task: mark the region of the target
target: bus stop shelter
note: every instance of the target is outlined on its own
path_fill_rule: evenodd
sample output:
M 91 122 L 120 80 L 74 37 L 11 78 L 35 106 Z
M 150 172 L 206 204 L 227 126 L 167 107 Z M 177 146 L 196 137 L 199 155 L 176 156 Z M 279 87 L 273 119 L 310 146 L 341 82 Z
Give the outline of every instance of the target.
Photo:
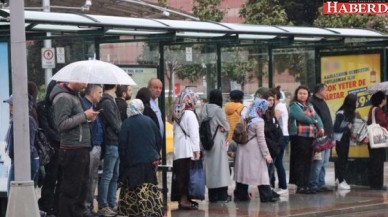
M 368 96 L 363 88 L 373 83 L 387 80 L 388 35 L 373 30 L 349 28 L 330 28 L 287 26 L 274 26 L 175 20 L 135 18 L 86 14 L 25 11 L 25 28 L 27 40 L 33 42 L 48 40 L 59 42 L 68 40 L 80 42 L 83 47 L 81 56 L 67 58 L 73 61 L 87 59 L 91 54 L 95 54 L 97 59 L 110 61 L 102 52 L 104 45 L 132 43 L 142 43 L 146 49 L 138 59 L 139 65 L 153 66 L 156 70 L 156 74 L 169 89 L 171 94 L 174 84 L 174 73 L 185 66 L 191 69 L 203 85 L 201 91 L 205 94 L 216 87 L 226 93 L 237 86 L 246 92 L 253 93 L 251 89 L 256 89 L 263 86 L 270 87 L 283 82 L 284 73 L 296 82 L 291 88 L 298 84 L 304 84 L 311 87 L 320 82 L 328 84 L 333 101 L 332 114 L 338 102 L 334 100 L 343 100 L 344 95 L 353 92 L 360 95 L 359 107 L 368 107 Z M 10 39 L 10 20 L 9 9 L 0 9 L 0 43 L 8 44 Z M 355 58 L 360 58 L 367 63 L 372 60 L 373 65 L 366 67 L 352 66 L 344 71 L 334 72 L 340 63 Z M 170 98 L 168 104 L 165 97 L 161 97 L 159 103 L 163 114 L 167 113 L 166 109 L 171 103 Z M 167 194 L 167 179 L 166 168 L 163 172 L 163 186 L 165 198 Z M 166 158 L 166 145 L 162 147 L 163 165 L 167 165 Z M 192 82 L 197 80 L 190 77 L 190 73 L 181 73 L 182 81 L 185 75 Z M 367 72 L 369 77 L 357 77 L 360 71 Z M 292 64 L 284 66 L 291 59 Z M 68 49 L 75 49 L 69 44 Z M 166 93 L 163 88 L 162 96 Z M 242 72 L 236 75 L 235 71 Z

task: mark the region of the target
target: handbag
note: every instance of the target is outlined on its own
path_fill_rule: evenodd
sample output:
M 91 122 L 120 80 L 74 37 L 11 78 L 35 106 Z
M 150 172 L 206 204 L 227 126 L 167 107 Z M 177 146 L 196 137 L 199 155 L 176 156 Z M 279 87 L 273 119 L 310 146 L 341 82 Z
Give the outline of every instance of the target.
M 204 200 L 205 198 L 205 177 L 202 160 L 195 160 L 197 161 L 192 161 L 192 165 L 190 171 L 189 185 L 188 186 L 189 198 L 194 199 Z
M 314 140 L 313 145 L 313 151 L 315 152 L 319 152 L 327 150 L 332 148 L 336 146 L 336 142 L 334 138 L 331 136 L 330 136 L 324 135 L 326 136 L 319 137 Z
M 376 148 L 383 148 L 388 147 L 388 131 L 383 127 L 376 123 L 375 116 L 375 112 L 376 106 L 372 111 L 372 123 L 367 127 L 369 143 L 371 148 L 373 149 Z

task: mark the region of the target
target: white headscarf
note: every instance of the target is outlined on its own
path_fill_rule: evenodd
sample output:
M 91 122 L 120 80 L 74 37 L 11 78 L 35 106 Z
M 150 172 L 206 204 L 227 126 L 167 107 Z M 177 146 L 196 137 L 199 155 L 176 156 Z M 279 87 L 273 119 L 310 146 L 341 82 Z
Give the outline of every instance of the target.
M 133 99 L 128 102 L 127 113 L 128 117 L 130 117 L 136 115 L 142 114 L 144 110 L 144 106 L 143 102 L 139 99 Z

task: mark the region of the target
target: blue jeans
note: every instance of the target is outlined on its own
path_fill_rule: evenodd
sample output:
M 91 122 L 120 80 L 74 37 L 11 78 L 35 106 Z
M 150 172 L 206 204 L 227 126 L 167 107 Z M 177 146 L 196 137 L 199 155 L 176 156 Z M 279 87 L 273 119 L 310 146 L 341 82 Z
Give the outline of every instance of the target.
M 105 149 L 105 153 L 103 163 L 103 172 L 100 180 L 98 192 L 98 203 L 100 209 L 108 206 L 113 207 L 117 206 L 117 201 L 116 196 L 118 183 L 119 169 L 119 160 L 118 145 L 106 145 Z
M 289 136 L 283 136 L 282 141 L 282 145 L 280 149 L 279 153 L 276 157 L 276 160 L 274 161 L 274 165 L 276 169 L 279 181 L 278 183 L 278 187 L 282 189 L 287 189 L 287 183 L 286 174 L 283 162 L 284 152 L 289 142 Z M 273 184 L 273 188 L 274 186 L 275 180 L 274 173 L 271 177 L 271 183 Z
M 31 161 L 31 180 L 34 181 L 37 174 L 40 166 L 39 159 L 36 159 L 32 158 Z M 13 160 L 12 160 L 9 173 L 8 181 L 7 192 L 9 196 L 10 190 L 10 185 L 11 181 L 14 181 L 15 179 L 14 164 Z
M 309 184 L 310 188 L 317 189 L 324 187 L 325 187 L 325 175 L 326 173 L 325 168 L 327 167 L 329 160 L 330 150 L 326 150 L 321 152 L 322 158 L 322 160 L 316 160 L 312 162 L 310 173 Z

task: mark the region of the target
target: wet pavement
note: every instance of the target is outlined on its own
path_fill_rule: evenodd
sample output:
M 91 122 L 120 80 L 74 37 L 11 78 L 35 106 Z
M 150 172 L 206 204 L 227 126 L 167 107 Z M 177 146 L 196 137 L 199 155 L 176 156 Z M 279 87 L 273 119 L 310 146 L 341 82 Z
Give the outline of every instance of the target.
M 249 187 L 253 196 L 251 201 L 247 202 L 239 202 L 231 201 L 227 203 L 209 203 L 207 198 L 203 201 L 199 201 L 199 209 L 194 211 L 192 210 L 179 210 L 177 202 L 168 202 L 168 210 L 167 216 L 178 217 L 223 217 L 227 216 L 250 217 L 261 216 L 259 217 L 272 216 L 358 216 L 374 216 L 378 217 L 383 216 L 388 216 L 388 191 L 383 191 L 369 190 L 369 187 L 352 185 L 352 190 L 336 190 L 334 185 L 334 169 L 332 162 L 327 169 L 326 180 L 326 184 L 334 190 L 329 192 L 312 194 L 295 194 L 295 186 L 289 185 L 289 196 L 281 196 L 279 201 L 272 203 L 261 203 L 259 197 L 258 190 L 253 186 Z M 388 186 L 388 163 L 385 166 L 385 182 Z M 232 194 L 234 188 L 233 183 L 229 188 L 229 193 Z

